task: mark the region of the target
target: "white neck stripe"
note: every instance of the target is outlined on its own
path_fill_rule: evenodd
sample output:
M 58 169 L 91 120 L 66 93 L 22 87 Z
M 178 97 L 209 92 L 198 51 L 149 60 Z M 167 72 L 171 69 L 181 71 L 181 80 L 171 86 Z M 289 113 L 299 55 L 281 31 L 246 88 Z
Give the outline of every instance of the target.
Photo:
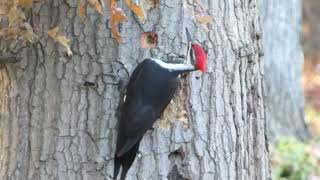
M 150 59 L 162 67 L 169 70 L 174 71 L 192 70 L 194 70 L 195 69 L 193 65 L 189 64 L 179 64 L 167 63 L 162 61 L 158 59 L 150 58 Z

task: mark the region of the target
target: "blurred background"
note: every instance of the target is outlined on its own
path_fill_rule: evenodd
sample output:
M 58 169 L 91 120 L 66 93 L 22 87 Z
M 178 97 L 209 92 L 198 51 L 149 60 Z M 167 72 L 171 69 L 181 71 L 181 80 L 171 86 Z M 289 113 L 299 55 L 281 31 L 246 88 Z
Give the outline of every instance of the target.
M 271 52 L 271 55 L 266 55 L 266 92 L 268 101 L 267 108 L 272 115 L 268 118 L 270 137 L 271 141 L 270 145 L 272 173 L 273 179 L 308 180 L 320 180 L 320 0 L 308 0 L 300 1 L 290 0 L 290 2 L 273 2 L 275 4 L 263 5 L 263 25 L 266 29 L 264 32 L 264 47 L 266 52 Z M 276 75 L 267 75 L 275 70 L 278 66 L 280 70 Z M 276 104 L 280 102 L 286 102 L 279 108 Z M 299 57 L 299 47 L 303 53 L 303 56 Z M 288 84 L 284 81 L 294 81 Z M 299 44 L 295 45 L 297 39 Z M 302 100 L 298 97 L 303 96 Z M 277 96 L 281 97 L 273 99 Z
M 302 43 L 303 45 L 304 57 L 303 76 L 302 80 L 303 90 L 305 98 L 305 115 L 308 126 L 311 133 L 314 138 L 319 139 L 320 137 L 320 0 L 305 0 L 304 2 L 302 31 L 303 39 Z

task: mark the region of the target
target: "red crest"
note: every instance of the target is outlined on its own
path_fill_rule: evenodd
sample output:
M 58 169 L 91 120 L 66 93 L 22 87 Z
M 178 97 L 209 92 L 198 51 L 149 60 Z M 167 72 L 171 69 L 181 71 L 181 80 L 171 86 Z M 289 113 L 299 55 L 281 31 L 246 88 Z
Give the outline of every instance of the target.
M 202 73 L 205 73 L 206 65 L 206 54 L 203 48 L 198 44 L 192 44 L 192 47 L 195 55 L 196 61 L 195 65 L 196 69 L 202 71 Z

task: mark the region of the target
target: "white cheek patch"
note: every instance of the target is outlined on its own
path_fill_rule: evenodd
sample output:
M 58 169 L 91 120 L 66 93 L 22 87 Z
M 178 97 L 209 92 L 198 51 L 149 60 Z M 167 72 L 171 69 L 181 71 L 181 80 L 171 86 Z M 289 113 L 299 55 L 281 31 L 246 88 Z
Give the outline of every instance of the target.
M 194 66 L 190 64 L 179 64 L 167 63 L 157 59 L 151 58 L 150 59 L 152 60 L 163 68 L 170 70 L 193 70 L 194 68 Z
M 124 103 L 126 100 L 126 95 L 124 95 L 123 100 Z

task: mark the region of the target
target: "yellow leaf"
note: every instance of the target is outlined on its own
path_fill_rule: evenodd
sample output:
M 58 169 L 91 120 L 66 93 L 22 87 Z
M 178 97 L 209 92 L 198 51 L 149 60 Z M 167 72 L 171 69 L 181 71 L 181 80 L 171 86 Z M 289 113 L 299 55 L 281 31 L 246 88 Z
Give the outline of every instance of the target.
M 73 54 L 69 45 L 69 41 L 70 41 L 66 36 L 60 35 L 58 34 L 59 28 L 60 27 L 55 27 L 51 29 L 47 32 L 50 37 L 56 42 L 57 42 L 65 48 L 68 55 L 68 56 L 72 56 L 72 54 Z
M 139 18 L 139 20 L 143 21 L 145 19 L 145 15 L 143 11 L 139 5 L 137 4 L 132 3 L 131 0 L 125 0 L 125 2 L 130 10 L 134 12 L 133 13 Z
M 32 7 L 33 1 L 34 0 L 19 0 L 18 5 L 19 5 L 24 8 L 28 8 Z
M 98 0 L 88 0 L 89 5 L 95 9 L 100 15 L 103 15 L 102 5 L 100 4 Z

